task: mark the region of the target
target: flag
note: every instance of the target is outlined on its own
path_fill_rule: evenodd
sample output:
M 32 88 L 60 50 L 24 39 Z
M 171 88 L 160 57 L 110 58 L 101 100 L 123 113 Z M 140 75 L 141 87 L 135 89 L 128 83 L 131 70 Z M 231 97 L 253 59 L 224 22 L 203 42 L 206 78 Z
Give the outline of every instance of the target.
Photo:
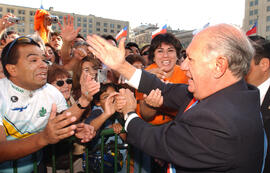
M 121 38 L 124 37 L 128 36 L 127 35 L 127 26 L 126 26 L 115 36 L 117 37 L 115 37 L 117 41 Z
M 43 5 L 42 0 L 41 1 L 40 9 L 44 9 Z
M 192 32 L 193 35 L 195 35 L 201 31 L 206 28 L 211 24 L 209 22 L 207 23 L 201 28 L 197 29 Z
M 252 35 L 253 34 L 257 32 L 257 20 L 254 25 L 246 32 L 246 36 Z
M 167 24 L 165 24 L 165 25 L 161 27 L 153 32 L 152 33 L 152 39 L 159 34 L 163 34 L 167 32 Z

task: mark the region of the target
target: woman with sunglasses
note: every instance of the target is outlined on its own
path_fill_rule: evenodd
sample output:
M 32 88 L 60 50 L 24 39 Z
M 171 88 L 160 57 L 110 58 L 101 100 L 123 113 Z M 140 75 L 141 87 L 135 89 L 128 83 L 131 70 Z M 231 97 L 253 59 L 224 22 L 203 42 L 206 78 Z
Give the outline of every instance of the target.
M 70 106 L 74 103 L 75 103 L 74 99 L 71 97 L 72 79 L 70 73 L 60 66 L 58 65 L 51 65 L 48 71 L 48 83 L 49 83 L 56 87 L 63 95 L 67 102 L 68 106 Z

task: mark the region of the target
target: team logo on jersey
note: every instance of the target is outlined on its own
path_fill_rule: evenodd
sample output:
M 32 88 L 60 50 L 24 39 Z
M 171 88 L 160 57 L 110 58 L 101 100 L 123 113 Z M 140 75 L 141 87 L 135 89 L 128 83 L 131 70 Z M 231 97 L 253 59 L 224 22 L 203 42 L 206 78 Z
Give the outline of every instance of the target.
M 21 112 L 26 109 L 27 109 L 28 105 L 24 107 L 20 107 L 11 109 L 13 111 L 17 111 Z
M 16 96 L 12 96 L 11 99 L 12 102 L 17 102 L 18 101 L 18 97 Z
M 47 112 L 47 111 L 43 106 L 39 112 L 40 117 L 44 117 Z

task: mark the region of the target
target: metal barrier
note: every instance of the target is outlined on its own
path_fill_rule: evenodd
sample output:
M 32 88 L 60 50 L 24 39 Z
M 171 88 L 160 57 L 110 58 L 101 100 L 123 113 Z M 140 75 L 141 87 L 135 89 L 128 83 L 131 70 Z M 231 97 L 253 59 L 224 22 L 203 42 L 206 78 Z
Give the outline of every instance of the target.
M 117 167 L 118 147 L 118 135 L 114 133 L 113 129 L 109 128 L 110 129 L 103 129 L 105 130 L 101 131 L 100 137 L 101 135 L 101 173 L 105 172 L 104 171 L 104 137 L 107 136 L 113 136 L 115 137 L 114 152 L 114 172 L 117 173 Z M 74 136 L 67 139 L 65 139 L 69 141 L 70 148 L 69 146 L 69 155 L 70 173 L 72 173 L 74 172 L 73 167 L 73 156 L 72 145 L 76 138 Z M 56 173 L 56 162 L 55 149 L 55 145 L 51 145 L 52 149 L 52 172 L 55 173 Z M 88 173 L 89 173 L 89 149 L 87 146 L 85 149 L 85 172 Z M 38 170 L 37 157 L 36 153 L 33 153 L 32 156 L 33 161 L 33 165 L 34 173 L 38 173 Z M 127 165 L 127 173 L 131 172 L 130 171 L 130 146 L 128 145 Z M 16 173 L 18 172 L 17 165 L 17 160 L 13 161 L 13 172 Z M 122 130 L 121 133 L 123 133 L 126 131 Z M 123 159 L 123 163 L 124 165 L 124 161 Z

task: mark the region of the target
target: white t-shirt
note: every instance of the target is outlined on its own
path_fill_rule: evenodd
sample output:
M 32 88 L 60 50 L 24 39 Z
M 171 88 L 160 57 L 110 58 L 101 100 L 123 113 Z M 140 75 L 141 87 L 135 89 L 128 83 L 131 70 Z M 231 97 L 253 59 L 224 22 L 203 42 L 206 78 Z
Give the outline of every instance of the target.
M 57 106 L 57 112 L 61 112 L 67 109 L 67 104 L 64 97 L 59 90 L 50 84 L 46 84 L 41 88 L 34 91 L 29 91 L 15 85 L 11 81 L 6 78 L 2 78 L 4 79 L 0 79 L 0 125 L 4 127 L 6 132 L 7 140 L 11 140 L 23 138 L 30 136 L 41 131 L 46 127 L 51 110 L 52 105 L 54 102 Z M 20 168 L 18 166 L 18 172 L 32 172 L 33 166 L 28 160 L 29 155 L 17 161 L 17 165 L 24 165 Z M 4 172 L 13 172 L 12 167 L 12 163 L 5 162 L 0 164 L 0 172 L 3 172 L 3 167 L 7 168 Z M 29 169 L 25 164 L 29 164 Z

